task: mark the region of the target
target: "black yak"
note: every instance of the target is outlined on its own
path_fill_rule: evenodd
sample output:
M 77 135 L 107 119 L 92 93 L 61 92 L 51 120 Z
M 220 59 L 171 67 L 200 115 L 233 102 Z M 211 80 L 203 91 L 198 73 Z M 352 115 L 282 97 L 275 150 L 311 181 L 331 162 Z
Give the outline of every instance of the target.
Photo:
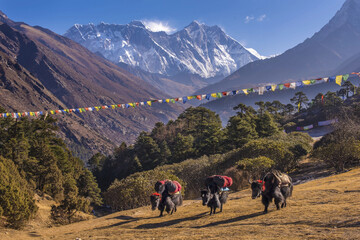
M 219 193 L 217 191 L 213 192 L 212 192 L 209 187 L 208 189 L 204 190 L 201 191 L 202 202 L 203 206 L 208 205 L 206 206 L 210 207 L 210 215 L 215 214 L 216 212 L 216 208 L 219 208 L 221 213 L 224 206 L 222 205 L 226 203 L 228 196 L 228 192 L 224 191 L 223 191 Z
M 252 195 L 252 199 L 262 196 L 262 202 L 265 206 L 264 213 L 267 213 L 269 205 L 273 198 L 278 211 L 281 203 L 281 208 L 286 207 L 286 199 L 292 195 L 293 188 L 292 179 L 286 174 L 276 170 L 273 170 L 265 175 L 264 179 L 251 182 Z
M 159 209 L 160 211 L 160 216 L 162 216 L 165 209 L 168 213 L 173 214 L 173 212 L 177 210 L 177 206 L 181 206 L 183 201 L 183 198 L 181 194 L 181 184 L 176 181 L 166 180 L 162 180 L 164 181 L 158 181 L 155 185 L 155 190 L 156 192 L 151 195 L 150 198 L 152 209 L 153 210 Z
M 167 193 L 168 192 L 165 192 L 161 195 L 157 193 L 153 193 L 150 197 L 151 204 L 152 206 L 152 210 L 154 210 L 158 209 L 160 212 L 160 216 L 163 216 L 163 212 L 165 209 L 167 213 L 172 214 L 177 211 L 177 206 L 181 206 L 183 202 L 183 198 L 180 191 L 177 193 L 172 195 Z

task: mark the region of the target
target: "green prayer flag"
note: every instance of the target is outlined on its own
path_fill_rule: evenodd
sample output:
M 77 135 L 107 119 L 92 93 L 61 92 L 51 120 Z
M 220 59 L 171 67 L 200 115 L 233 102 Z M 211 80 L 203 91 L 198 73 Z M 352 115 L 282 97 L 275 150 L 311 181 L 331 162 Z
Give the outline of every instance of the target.
M 348 77 L 349 79 L 349 74 L 345 74 L 347 75 L 343 75 L 343 80 L 346 81 L 347 81 Z

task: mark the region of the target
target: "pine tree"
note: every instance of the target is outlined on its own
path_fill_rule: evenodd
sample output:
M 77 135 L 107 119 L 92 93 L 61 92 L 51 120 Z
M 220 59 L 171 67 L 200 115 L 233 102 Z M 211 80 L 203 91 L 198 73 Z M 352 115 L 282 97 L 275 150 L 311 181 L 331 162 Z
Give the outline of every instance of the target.
M 294 97 L 290 99 L 290 100 L 298 109 L 299 112 L 302 108 L 303 110 L 303 106 L 307 106 L 307 105 L 309 101 L 307 97 L 304 93 L 300 91 L 301 92 L 296 92 Z
M 256 122 L 256 130 L 258 134 L 259 137 L 267 137 L 275 134 L 279 132 L 279 129 L 276 122 L 274 120 L 272 116 L 269 112 L 265 112 L 263 115 L 259 116 Z
M 226 149 L 229 150 L 236 148 L 238 148 L 242 146 L 249 141 L 258 137 L 258 135 L 256 131 L 255 116 L 251 115 L 245 116 L 237 115 L 230 118 L 227 125 L 225 135 L 227 136 L 226 143 Z

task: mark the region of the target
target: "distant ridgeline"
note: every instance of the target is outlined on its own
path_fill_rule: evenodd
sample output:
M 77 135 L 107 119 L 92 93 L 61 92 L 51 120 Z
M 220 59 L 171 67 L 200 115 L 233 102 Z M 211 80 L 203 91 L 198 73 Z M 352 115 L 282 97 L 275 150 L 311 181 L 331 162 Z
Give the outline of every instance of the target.
M 154 100 L 150 100 L 142 102 L 125 103 L 121 104 L 99 106 L 87 107 L 76 108 L 72 109 L 50 110 L 46 111 L 7 113 L 1 113 L 0 117 L 4 118 L 7 117 L 18 118 L 28 116 L 35 116 L 59 114 L 73 113 L 77 113 L 97 111 L 104 109 L 127 108 L 133 108 L 141 106 L 152 106 L 153 103 L 173 103 L 180 102 L 185 103 L 190 100 L 194 99 L 201 100 L 205 99 L 209 100 L 212 98 L 220 98 L 224 96 L 232 95 L 243 94 L 247 95 L 251 93 L 258 93 L 259 95 L 263 95 L 265 91 L 271 91 L 287 89 L 295 89 L 299 87 L 317 84 L 321 83 L 334 82 L 340 86 L 348 80 L 350 74 L 341 75 L 329 77 L 319 78 L 310 80 L 306 80 L 288 83 L 278 84 L 267 84 L 263 86 L 252 88 L 237 90 L 222 92 L 204 94 L 164 99 Z M 352 72 L 351 74 L 354 75 L 360 76 L 360 72 Z

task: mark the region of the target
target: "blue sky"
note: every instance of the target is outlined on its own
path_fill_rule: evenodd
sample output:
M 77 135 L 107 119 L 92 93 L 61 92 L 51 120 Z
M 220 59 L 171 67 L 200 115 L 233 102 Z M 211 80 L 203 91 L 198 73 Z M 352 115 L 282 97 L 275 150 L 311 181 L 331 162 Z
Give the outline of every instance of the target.
M 246 46 L 255 49 L 262 55 L 267 56 L 281 53 L 310 37 L 329 21 L 341 7 L 345 0 L 221 0 L 123 0 L 105 0 L 101 1 L 83 0 L 64 0 L 60 1 L 46 0 L 0 0 L 0 9 L 12 19 L 16 21 L 21 21 L 33 25 L 38 25 L 48 28 L 57 33 L 62 34 L 75 23 L 86 24 L 91 22 L 96 24 L 101 22 L 125 24 L 133 20 L 141 20 L 145 21 L 154 28 L 172 31 L 182 29 L 192 21 L 197 20 L 208 25 L 217 25 L 221 27 L 231 36 Z

